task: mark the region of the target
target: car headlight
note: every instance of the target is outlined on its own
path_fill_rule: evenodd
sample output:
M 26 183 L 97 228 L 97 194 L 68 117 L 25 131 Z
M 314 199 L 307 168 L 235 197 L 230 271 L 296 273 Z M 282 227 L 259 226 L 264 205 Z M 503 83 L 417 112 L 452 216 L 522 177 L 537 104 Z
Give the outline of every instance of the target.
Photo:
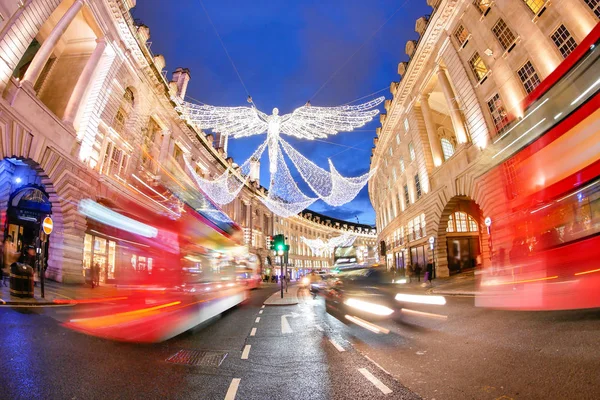
M 301 283 L 304 285 L 308 285 L 310 282 L 309 278 L 305 277 L 303 279 L 302 277 Z
M 359 310 L 377 315 L 384 316 L 392 314 L 394 310 L 390 308 L 385 306 L 356 299 L 352 298 L 347 299 L 343 302 L 350 307 L 355 308 Z

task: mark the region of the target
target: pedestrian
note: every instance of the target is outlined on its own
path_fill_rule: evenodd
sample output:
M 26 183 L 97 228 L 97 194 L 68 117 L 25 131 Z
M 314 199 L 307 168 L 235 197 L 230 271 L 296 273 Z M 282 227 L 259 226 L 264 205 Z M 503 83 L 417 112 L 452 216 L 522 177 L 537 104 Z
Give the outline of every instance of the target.
M 415 264 L 415 273 L 417 277 L 418 282 L 420 282 L 420 278 L 421 268 L 419 264 L 417 264 L 419 263 Z
M 0 263 L 0 270 L 3 270 L 2 277 L 1 281 L 4 286 L 8 286 L 6 282 L 10 276 L 10 269 L 12 264 L 18 259 L 19 255 L 16 250 L 16 248 L 12 235 L 7 235 L 4 241 L 2 249 L 2 263 Z
M 95 286 L 99 286 L 99 282 L 100 266 L 98 262 L 96 262 L 91 265 L 92 290 Z
M 433 265 L 432 263 L 428 263 L 427 265 L 428 281 L 430 282 L 432 281 L 433 271 Z

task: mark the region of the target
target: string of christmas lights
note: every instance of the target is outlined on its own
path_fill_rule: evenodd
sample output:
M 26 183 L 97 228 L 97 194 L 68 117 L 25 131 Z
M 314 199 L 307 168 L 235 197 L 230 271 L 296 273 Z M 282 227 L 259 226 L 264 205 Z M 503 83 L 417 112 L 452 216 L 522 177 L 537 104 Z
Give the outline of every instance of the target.
M 321 256 L 325 251 L 330 253 L 334 251 L 336 247 L 347 247 L 352 246 L 358 236 L 346 233 L 343 235 L 328 239 L 326 243 L 321 238 L 313 239 L 308 239 L 302 236 L 301 239 L 311 250 L 315 256 Z

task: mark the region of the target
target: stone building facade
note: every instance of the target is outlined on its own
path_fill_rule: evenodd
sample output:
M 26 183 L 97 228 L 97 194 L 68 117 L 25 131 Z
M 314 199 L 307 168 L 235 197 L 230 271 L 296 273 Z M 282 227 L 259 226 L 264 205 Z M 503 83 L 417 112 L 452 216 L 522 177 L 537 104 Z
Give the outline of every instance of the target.
M 0 1 L 0 230 L 2 240 L 8 235 L 15 236 L 21 246 L 31 243 L 35 235 L 33 227 L 40 214 L 51 214 L 55 228 L 49 240 L 47 277 L 58 281 L 74 283 L 83 282 L 87 248 L 101 242 L 108 252 L 112 240 L 95 229 L 77 209 L 81 200 L 90 199 L 114 205 L 132 203 L 157 212 L 164 212 L 165 205 L 143 192 L 162 186 L 168 173 L 166 166 L 175 165 L 185 171 L 187 161 L 202 177 L 216 177 L 234 163 L 215 139 L 181 120 L 172 97 L 184 98 L 191 75 L 188 69 L 178 68 L 167 78 L 165 58 L 149 51 L 150 29 L 134 23 L 129 10 L 135 6 L 135 0 L 25 0 L 21 1 Z M 269 256 L 264 237 L 278 232 L 274 216 L 259 199 L 266 192 L 256 180 L 248 183 L 235 201 L 222 208 L 243 230 L 245 244 L 262 260 Z
M 524 101 L 597 26 L 600 14 L 598 2 L 583 0 L 546 1 L 542 0 L 427 0 L 433 14 L 417 19 L 415 29 L 420 38 L 406 42 L 405 52 L 410 60 L 398 64 L 399 81 L 391 84 L 392 99 L 386 101 L 371 158 L 371 168 L 379 167 L 369 186 L 369 194 L 377 216 L 377 227 L 380 250 L 385 253 L 388 266 L 402 269 L 418 263 L 422 266 L 434 260 L 438 277 L 473 266 L 479 254 L 485 265 L 490 259 L 484 220 L 489 210 L 500 206 L 502 186 L 482 187 L 476 179 L 489 160 L 490 150 L 501 135 L 505 135 L 509 116 L 523 118 Z

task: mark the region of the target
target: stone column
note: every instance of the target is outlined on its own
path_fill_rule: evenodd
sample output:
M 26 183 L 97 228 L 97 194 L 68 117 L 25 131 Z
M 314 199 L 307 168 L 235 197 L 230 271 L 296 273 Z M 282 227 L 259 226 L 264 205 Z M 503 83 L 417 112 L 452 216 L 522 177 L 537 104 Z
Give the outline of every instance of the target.
M 159 154 L 158 160 L 157 160 L 159 164 L 164 164 L 165 161 L 168 157 L 170 151 L 171 133 L 169 130 L 163 132 L 163 139 L 161 144 L 161 148 Z
M 73 124 L 82 102 L 87 88 L 91 81 L 93 74 L 101 59 L 106 47 L 106 38 L 100 38 L 96 40 L 97 44 L 77 81 L 65 110 L 63 121 L 69 124 Z
M 432 113 L 430 107 L 428 103 L 429 94 L 422 94 L 420 100 L 420 104 L 423 117 L 428 138 L 429 143 L 431 150 L 433 162 L 435 167 L 439 166 L 444 162 L 444 157 L 441 145 L 440 139 L 437 134 L 434 123 Z
M 72 6 L 67 10 L 63 16 L 52 30 L 50 34 L 43 43 L 32 61 L 23 78 L 22 82 L 26 83 L 32 87 L 39 77 L 44 67 L 51 55 L 56 45 L 62 36 L 84 4 L 84 0 L 75 0 Z
M 457 102 L 449 80 L 444 69 L 438 67 L 437 76 L 449 109 L 450 115 L 454 130 L 458 143 L 466 143 L 468 140 L 464 123 L 459 110 L 459 106 Z

